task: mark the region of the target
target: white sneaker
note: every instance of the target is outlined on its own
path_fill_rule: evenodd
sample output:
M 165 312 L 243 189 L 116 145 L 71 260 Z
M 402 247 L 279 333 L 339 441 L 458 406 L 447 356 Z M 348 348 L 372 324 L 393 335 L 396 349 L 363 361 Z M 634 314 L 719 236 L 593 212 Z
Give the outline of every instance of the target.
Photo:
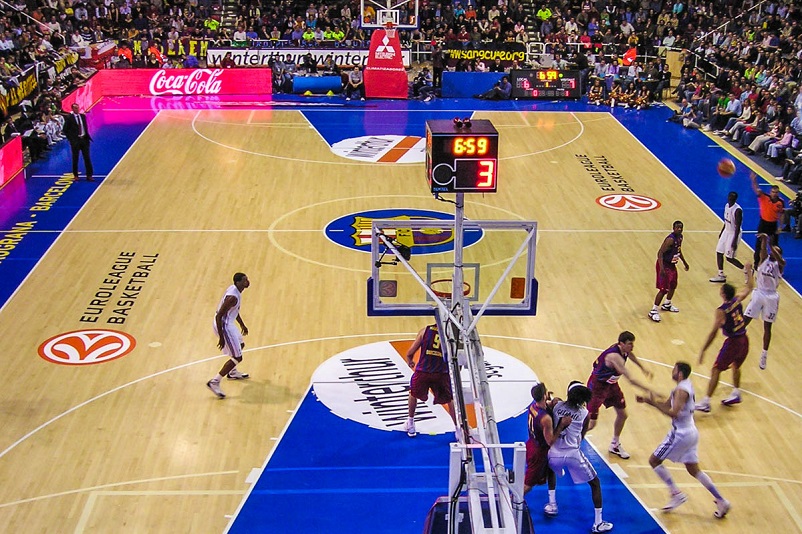
M 614 446 L 611 444 L 608 450 L 609 452 L 618 456 L 623 459 L 630 459 L 630 454 L 626 451 L 625 451 L 620 443 Z
M 250 375 L 247 373 L 242 373 L 238 370 L 235 368 L 228 373 L 227 378 L 231 380 L 241 380 L 248 379 Z
M 550 517 L 554 517 L 558 515 L 558 507 L 556 503 L 547 503 L 544 507 L 544 514 Z
M 716 275 L 716 276 L 709 279 L 710 282 L 721 283 L 727 282 L 726 281 L 726 276 L 724 275 Z
M 739 393 L 731 393 L 731 395 L 725 399 L 721 401 L 721 404 L 726 406 L 730 406 L 741 403 L 742 401 Z
M 613 524 L 606 521 L 602 521 L 592 527 L 591 532 L 593 533 L 610 532 L 613 528 Z
M 663 304 L 661 307 L 662 310 L 667 311 L 674 313 L 678 313 L 679 309 L 672 304 Z
M 711 411 L 711 406 L 709 402 L 709 401 L 705 402 L 695 403 L 695 410 L 703 412 L 708 413 Z
M 361 101 L 365 101 L 365 98 L 363 97 L 360 98 Z
M 714 516 L 720 519 L 725 517 L 731 508 L 730 502 L 723 498 L 721 499 L 716 499 L 715 502 L 717 508 L 714 512 Z
M 759 367 L 761 370 L 765 370 L 767 365 L 767 360 L 768 354 L 765 352 L 763 352 L 760 357 L 759 363 Z
M 649 318 L 653 321 L 658 323 L 662 320 L 661 319 L 659 312 L 654 310 L 651 310 L 648 315 Z
M 680 493 L 674 494 L 666 505 L 662 507 L 662 511 L 667 512 L 671 511 L 675 509 L 687 501 L 687 495 L 681 492 Z
M 417 433 L 415 428 L 414 421 L 411 424 L 408 420 L 404 425 L 404 429 L 407 433 L 409 437 L 416 437 Z
M 219 383 L 214 381 L 215 380 L 211 380 L 207 382 L 207 386 L 218 398 L 223 399 L 225 398 L 225 394 L 222 391 L 219 386 Z

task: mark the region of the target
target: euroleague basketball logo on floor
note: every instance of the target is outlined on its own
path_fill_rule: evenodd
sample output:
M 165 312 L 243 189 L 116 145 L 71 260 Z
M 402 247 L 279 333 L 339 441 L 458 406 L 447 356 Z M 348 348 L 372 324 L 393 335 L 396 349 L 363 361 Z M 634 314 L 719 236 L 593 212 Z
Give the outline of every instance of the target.
M 314 394 L 334 415 L 382 430 L 402 430 L 407 417 L 409 385 L 412 372 L 406 362 L 405 356 L 412 340 L 374 343 L 350 349 L 334 356 L 321 364 L 313 374 L 312 382 Z M 524 413 L 531 401 L 530 389 L 538 380 L 534 372 L 522 362 L 507 354 L 484 346 L 485 368 L 497 423 Z M 426 403 L 419 403 L 416 412 L 416 425 L 418 432 L 440 434 L 454 431 L 454 425 L 443 406 L 433 405 L 431 394 Z M 472 426 L 476 426 L 472 403 L 468 401 L 468 418 Z M 463 370 L 461 379 L 464 390 L 470 382 L 468 370 Z
M 41 344 L 38 349 L 39 356 L 50 362 L 65 365 L 89 365 L 107 362 L 129 354 L 136 346 L 136 340 L 127 333 L 113 330 L 93 329 L 74 331 L 60 334 L 50 338 Z
M 370 253 L 372 234 L 372 221 L 376 219 L 388 219 L 397 220 L 401 223 L 406 220 L 436 220 L 453 221 L 453 215 L 435 211 L 411 209 L 386 209 L 354 213 L 334 220 L 325 227 L 325 234 L 328 239 L 341 246 L 355 250 Z M 453 251 L 453 227 L 429 228 L 418 230 L 404 229 L 400 223 L 398 228 L 385 230 L 385 234 L 393 240 L 409 247 L 413 255 L 440 253 Z M 483 236 L 483 231 L 477 228 L 464 231 L 464 247 L 468 247 L 480 241 Z
M 603 207 L 617 211 L 630 212 L 640 212 L 649 211 L 657 209 L 661 206 L 660 202 L 647 196 L 632 194 L 611 194 L 597 198 L 596 203 Z
M 417 136 L 387 135 L 374 135 L 345 139 L 332 145 L 331 150 L 337 155 L 348 159 L 374 163 L 421 163 L 425 161 L 425 140 Z

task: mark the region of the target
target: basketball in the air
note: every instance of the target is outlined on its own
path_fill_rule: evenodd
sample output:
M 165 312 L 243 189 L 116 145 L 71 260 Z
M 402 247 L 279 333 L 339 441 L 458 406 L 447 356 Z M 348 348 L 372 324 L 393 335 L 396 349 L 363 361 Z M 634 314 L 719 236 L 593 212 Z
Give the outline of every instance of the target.
M 719 161 L 717 168 L 718 173 L 724 178 L 729 178 L 733 176 L 736 170 L 735 164 L 732 160 L 727 158 L 724 158 Z

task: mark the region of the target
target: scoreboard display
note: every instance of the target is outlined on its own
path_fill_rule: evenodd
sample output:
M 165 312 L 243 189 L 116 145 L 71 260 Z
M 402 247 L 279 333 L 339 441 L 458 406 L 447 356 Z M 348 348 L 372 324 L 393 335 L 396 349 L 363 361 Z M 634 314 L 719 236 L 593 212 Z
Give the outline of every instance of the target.
M 580 71 L 548 69 L 538 69 L 536 70 L 512 70 L 510 74 L 510 81 L 512 85 L 511 98 L 546 99 L 581 99 L 581 75 Z
M 497 191 L 498 155 L 498 132 L 489 120 L 476 120 L 469 122 L 470 126 L 457 126 L 453 120 L 428 120 L 426 124 L 426 156 L 427 178 L 432 193 L 491 193 Z

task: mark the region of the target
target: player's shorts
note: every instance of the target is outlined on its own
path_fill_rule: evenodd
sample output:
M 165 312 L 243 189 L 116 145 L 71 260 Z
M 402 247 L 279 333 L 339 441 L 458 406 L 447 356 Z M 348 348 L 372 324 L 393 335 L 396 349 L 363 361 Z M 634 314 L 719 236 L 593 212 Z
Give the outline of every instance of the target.
M 224 326 L 224 332 L 223 336 L 225 343 L 223 350 L 224 354 L 237 361 L 242 361 L 242 349 L 244 345 L 241 333 L 235 325 Z M 219 334 L 216 322 L 213 322 L 213 329 L 215 336 L 219 337 Z
M 525 486 L 538 486 L 546 483 L 549 470 L 548 455 L 548 448 L 544 448 L 537 444 L 538 443 L 530 437 L 526 443 L 526 468 L 524 482 Z
M 779 292 L 767 293 L 756 289 L 752 294 L 752 298 L 746 308 L 744 315 L 750 318 L 755 319 L 762 317 L 762 320 L 769 323 L 773 323 L 775 321 L 779 305 Z
M 677 463 L 698 463 L 698 443 L 699 437 L 698 430 L 694 427 L 688 428 L 672 428 L 663 441 L 655 450 L 653 455 L 660 460 L 670 460 Z
M 578 449 L 574 449 L 567 451 L 558 450 L 551 448 L 548 454 L 549 467 L 559 476 L 563 476 L 566 470 L 567 470 L 575 484 L 587 483 L 596 478 L 597 474 L 594 468 L 582 452 Z
M 592 375 L 587 384 L 592 393 L 591 400 L 587 403 L 587 408 L 589 412 L 590 419 L 594 420 L 598 418 L 600 408 L 603 404 L 606 408 L 613 407 L 621 409 L 626 409 L 626 402 L 622 391 L 618 383 L 608 383 L 595 380 Z
M 748 355 L 749 343 L 747 335 L 743 334 L 738 336 L 728 337 L 725 340 L 714 363 L 714 368 L 724 371 L 731 367 L 740 368 Z
M 660 260 L 658 259 L 656 263 L 656 288 L 661 291 L 669 291 L 677 288 L 678 272 L 676 266 L 664 267 L 661 274 L 660 265 Z
M 446 404 L 452 400 L 451 384 L 448 373 L 432 373 L 419 371 L 415 371 L 412 376 L 410 384 L 410 393 L 416 398 L 421 401 L 427 401 L 429 389 L 434 393 L 434 404 Z
M 734 247 L 733 244 L 734 234 L 730 232 L 723 232 L 721 235 L 717 244 L 716 251 L 717 253 L 722 254 L 726 257 L 731 259 L 735 257 L 735 255 L 737 248 L 738 242 L 736 241 Z

